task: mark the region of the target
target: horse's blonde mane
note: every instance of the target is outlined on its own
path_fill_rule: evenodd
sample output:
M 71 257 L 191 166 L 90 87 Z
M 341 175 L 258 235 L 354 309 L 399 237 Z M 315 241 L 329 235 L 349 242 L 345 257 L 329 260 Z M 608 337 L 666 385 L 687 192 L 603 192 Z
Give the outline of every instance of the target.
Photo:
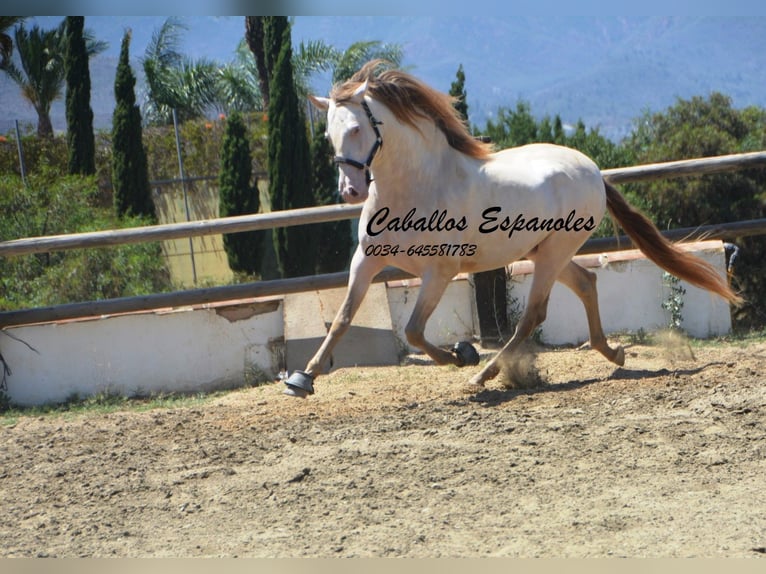
M 491 146 L 481 142 L 472 136 L 454 105 L 456 98 L 433 89 L 411 75 L 399 70 L 391 69 L 378 70 L 387 64 L 381 60 L 373 60 L 367 63 L 348 80 L 335 86 L 330 94 L 332 99 L 339 104 L 350 101 L 356 90 L 363 82 L 368 82 L 367 93 L 374 99 L 386 105 L 399 120 L 416 127 L 417 117 L 423 117 L 432 120 L 443 132 L 450 146 L 465 154 L 478 159 L 485 159 L 491 152 Z

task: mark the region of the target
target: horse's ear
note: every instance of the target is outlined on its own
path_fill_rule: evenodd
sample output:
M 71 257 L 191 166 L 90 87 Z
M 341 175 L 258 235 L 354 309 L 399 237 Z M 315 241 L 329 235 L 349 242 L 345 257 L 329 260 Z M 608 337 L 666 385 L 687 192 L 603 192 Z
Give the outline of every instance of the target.
M 352 101 L 356 103 L 361 103 L 362 102 L 368 88 L 368 80 L 366 80 L 358 86 L 351 97 Z
M 330 100 L 331 99 L 317 96 L 309 95 L 308 97 L 312 104 L 318 109 L 322 111 L 326 111 L 329 108 Z

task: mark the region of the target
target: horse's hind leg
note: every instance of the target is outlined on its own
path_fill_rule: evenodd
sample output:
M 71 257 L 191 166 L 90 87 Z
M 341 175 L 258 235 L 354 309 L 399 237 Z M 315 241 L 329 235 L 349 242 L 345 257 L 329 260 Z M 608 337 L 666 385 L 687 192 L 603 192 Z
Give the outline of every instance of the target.
M 457 356 L 434 345 L 425 339 L 424 332 L 427 321 L 436 307 L 452 277 L 434 274 L 430 274 L 423 277 L 419 293 L 411 316 L 405 328 L 405 334 L 409 344 L 422 350 L 438 364 L 461 364 Z
M 612 362 L 620 366 L 624 365 L 624 352 L 622 346 L 612 349 L 608 344 L 603 332 L 599 310 L 595 273 L 585 269 L 571 260 L 558 277 L 559 281 L 571 289 L 581 300 L 585 308 L 589 329 L 591 347 L 599 352 Z
M 539 256 L 535 256 L 536 265 L 527 305 L 512 337 L 499 353 L 495 355 L 480 372 L 470 379 L 469 384 L 478 387 L 483 386 L 486 381 L 492 379 L 499 373 L 502 359 L 513 353 L 534 330 L 538 326 L 545 320 L 550 292 L 564 262 L 559 259 L 553 260 L 547 260 Z

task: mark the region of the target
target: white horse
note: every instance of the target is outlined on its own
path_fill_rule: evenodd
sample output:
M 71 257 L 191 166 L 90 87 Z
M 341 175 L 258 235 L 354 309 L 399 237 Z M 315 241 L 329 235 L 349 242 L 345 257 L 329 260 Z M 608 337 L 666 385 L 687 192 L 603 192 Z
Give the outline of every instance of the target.
M 591 346 L 617 365 L 624 365 L 623 348 L 609 346 L 602 330 L 598 307 L 595 275 L 571 260 L 601 221 L 606 209 L 647 256 L 668 272 L 736 303 L 740 299 L 711 265 L 672 246 L 648 219 L 630 206 L 613 186 L 604 181 L 597 165 L 579 151 L 555 145 L 533 144 L 495 153 L 470 135 L 453 106 L 454 99 L 431 88 L 405 72 L 389 70 L 377 74 L 381 61 L 369 62 L 348 81 L 334 88 L 329 98 L 310 97 L 315 106 L 327 112 L 327 134 L 337 154 L 335 160 L 340 169 L 339 191 L 347 202 L 365 202 L 359 223 L 359 243 L 352 260 L 347 294 L 322 345 L 303 371 L 295 371 L 286 382 L 286 394 L 304 397 L 314 392 L 313 380 L 322 373 L 334 346 L 348 328 L 374 277 L 388 264 L 422 278 L 419 295 L 405 331 L 408 342 L 428 354 L 438 364 L 478 364 L 478 353 L 466 342 L 446 351 L 425 340 L 424 327 L 451 279 L 460 272 L 478 272 L 498 268 L 525 257 L 536 263 L 528 304 L 510 341 L 469 382 L 478 388 L 498 374 L 500 357 L 510 354 L 545 318 L 549 295 L 556 280 L 573 290 L 586 307 Z

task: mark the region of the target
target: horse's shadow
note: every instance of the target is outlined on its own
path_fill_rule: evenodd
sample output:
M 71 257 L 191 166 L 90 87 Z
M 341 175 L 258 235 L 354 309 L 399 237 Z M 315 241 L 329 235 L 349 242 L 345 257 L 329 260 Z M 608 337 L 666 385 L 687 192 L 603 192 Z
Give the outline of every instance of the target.
M 656 370 L 646 369 L 629 369 L 622 367 L 617 368 L 613 373 L 606 377 L 593 378 L 552 384 L 544 383 L 538 386 L 526 388 L 485 389 L 472 396 L 467 400 L 489 407 L 495 406 L 512 401 L 520 397 L 577 390 L 593 384 L 607 381 L 636 380 L 654 377 L 672 375 L 681 377 L 697 374 L 710 367 L 725 364 L 719 361 L 709 363 L 695 368 L 687 369 L 673 369 L 661 368 Z

